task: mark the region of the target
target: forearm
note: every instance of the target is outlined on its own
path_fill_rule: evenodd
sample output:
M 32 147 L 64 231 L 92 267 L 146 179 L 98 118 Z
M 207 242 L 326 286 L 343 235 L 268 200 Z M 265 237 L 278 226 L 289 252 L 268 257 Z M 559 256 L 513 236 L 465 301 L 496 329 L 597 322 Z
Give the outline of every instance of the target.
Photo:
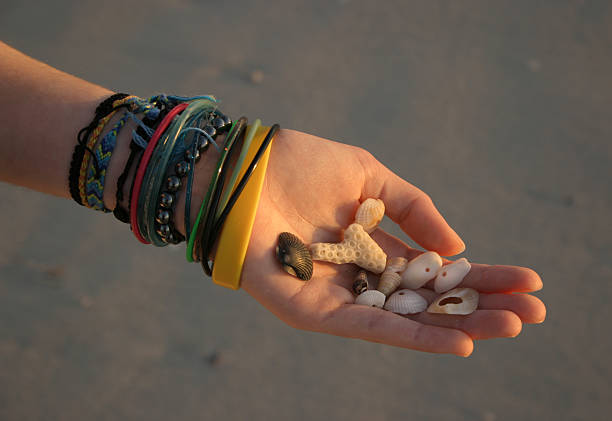
M 0 42 L 0 113 L 4 122 L 0 125 L 0 180 L 46 193 L 69 198 L 68 175 L 73 151 L 77 141 L 77 133 L 92 120 L 97 105 L 114 92 L 60 71 L 27 56 Z M 108 168 L 104 193 L 104 203 L 107 208 L 114 209 L 117 179 L 122 172 L 128 157 L 131 132 L 135 125 L 130 120 L 120 133 Z M 207 187 L 218 153 L 214 148 L 210 148 L 196 167 L 191 216 L 195 217 L 199 205 Z M 176 213 L 175 226 L 183 234 L 183 211 Z M 184 195 L 180 195 L 176 210 L 184 208 Z M 105 131 L 109 130 L 117 119 L 118 115 L 107 124 Z M 132 174 L 124 186 L 124 191 L 129 190 Z
M 0 180 L 59 196 L 69 197 L 67 177 L 77 132 L 91 120 L 97 104 L 113 92 L 52 68 L 25 55 L 0 42 L 0 112 L 3 122 L 0 126 Z

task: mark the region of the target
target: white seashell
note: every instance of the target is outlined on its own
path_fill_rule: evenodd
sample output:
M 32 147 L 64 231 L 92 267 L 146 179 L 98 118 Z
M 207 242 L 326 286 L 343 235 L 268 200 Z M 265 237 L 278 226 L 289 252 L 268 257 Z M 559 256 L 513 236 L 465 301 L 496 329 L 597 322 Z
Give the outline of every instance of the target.
M 421 287 L 430 280 L 434 278 L 442 265 L 442 259 L 437 253 L 433 251 L 424 253 L 407 263 L 406 268 L 402 274 L 401 286 L 405 288 L 416 289 Z
M 355 301 L 355 304 L 370 306 L 381 308 L 384 306 L 386 297 L 382 292 L 375 290 L 368 290 L 358 295 Z
M 406 258 L 402 257 L 391 257 L 393 258 L 388 258 L 386 266 L 385 271 L 389 271 L 393 272 L 400 273 L 405 270 L 408 261 Z
M 450 264 L 442 266 L 439 270 L 434 281 L 434 288 L 437 293 L 441 293 L 450 290 L 460 284 L 463 279 L 471 269 L 471 265 L 466 258 L 462 258 Z
M 363 268 L 373 273 L 378 274 L 382 273 L 385 267 L 387 256 L 377 243 L 366 233 L 361 225 L 357 224 L 351 224 L 344 232 L 344 240 L 340 243 L 317 243 L 311 244 L 310 249 L 313 260 L 322 260 L 338 264 L 349 263 L 354 263 Z
M 383 219 L 385 211 L 385 206 L 383 201 L 379 199 L 368 198 L 362 203 L 361 203 L 356 212 L 355 219 L 355 223 L 362 225 L 364 229 L 368 234 L 375 230 L 382 219 Z
M 470 288 L 457 288 L 443 294 L 428 307 L 427 312 L 432 313 L 466 315 L 475 311 L 478 305 L 479 295 L 478 291 Z
M 386 296 L 388 296 L 396 290 L 400 284 L 401 276 L 397 273 L 385 270 L 381 276 L 378 285 L 377 290 L 382 292 Z
M 387 300 L 384 306 L 385 309 L 398 314 L 413 314 L 423 312 L 427 307 L 427 301 L 420 294 L 408 289 L 401 289 L 392 294 Z

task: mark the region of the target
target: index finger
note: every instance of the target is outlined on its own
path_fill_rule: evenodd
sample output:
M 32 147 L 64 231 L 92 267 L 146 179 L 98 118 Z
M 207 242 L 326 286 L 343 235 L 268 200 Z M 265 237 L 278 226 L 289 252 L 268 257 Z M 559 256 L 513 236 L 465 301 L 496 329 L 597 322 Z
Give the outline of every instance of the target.
M 426 249 L 435 251 L 444 256 L 455 255 L 465 250 L 465 245 L 459 236 L 447 223 L 435 206 L 430 197 L 421 190 L 401 178 L 384 166 L 369 154 L 364 164 L 366 176 L 366 180 L 363 190 L 363 199 L 370 197 L 380 198 L 384 202 L 386 209 L 386 214 L 395 222 L 400 225 L 401 229 L 415 241 Z

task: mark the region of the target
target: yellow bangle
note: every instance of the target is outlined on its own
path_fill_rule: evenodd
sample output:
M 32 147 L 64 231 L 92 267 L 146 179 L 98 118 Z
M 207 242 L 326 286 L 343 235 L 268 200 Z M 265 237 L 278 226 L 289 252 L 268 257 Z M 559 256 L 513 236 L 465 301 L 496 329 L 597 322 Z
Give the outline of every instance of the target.
M 215 283 L 235 290 L 239 289 L 242 269 L 252 230 L 268 163 L 271 148 L 271 144 L 263 154 L 257 166 L 228 216 L 225 222 L 220 235 L 214 262 L 212 278 Z M 245 162 L 250 162 L 263 142 L 269 129 L 260 125 L 247 152 Z M 248 166 L 244 166 L 240 169 L 239 178 L 243 176 Z

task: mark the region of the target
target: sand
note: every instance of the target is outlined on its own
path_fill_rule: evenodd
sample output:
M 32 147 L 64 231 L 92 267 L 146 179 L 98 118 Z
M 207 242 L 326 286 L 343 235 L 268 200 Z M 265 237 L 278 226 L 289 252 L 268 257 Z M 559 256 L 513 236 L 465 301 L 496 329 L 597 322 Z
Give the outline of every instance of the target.
M 153 1 L 138 5 L 115 0 L 93 3 L 61 0 L 50 2 L 3 1 L 0 5 L 0 39 L 56 67 L 116 90 L 145 95 L 161 92 L 183 94 L 216 93 L 231 116 L 241 114 L 366 148 L 400 175 L 428 192 L 466 242 L 469 261 L 530 266 L 541 274 L 546 288 L 537 294 L 549 307 L 545 324 L 525 327 L 518 338 L 479 341 L 471 358 L 432 355 L 355 340 L 299 331 L 288 327 L 244 293 L 213 286 L 197 265 L 186 265 L 182 248 L 172 251 L 142 246 L 114 218 L 81 208 L 70 202 L 0 183 L 3 240 L 0 244 L 0 420 L 193 420 L 197 419 L 328 420 L 604 420 L 610 415 L 611 375 L 612 217 L 612 5 L 605 1 L 509 2 L 301 1 L 233 2 Z M 387 223 L 385 227 L 398 236 L 401 232 Z

